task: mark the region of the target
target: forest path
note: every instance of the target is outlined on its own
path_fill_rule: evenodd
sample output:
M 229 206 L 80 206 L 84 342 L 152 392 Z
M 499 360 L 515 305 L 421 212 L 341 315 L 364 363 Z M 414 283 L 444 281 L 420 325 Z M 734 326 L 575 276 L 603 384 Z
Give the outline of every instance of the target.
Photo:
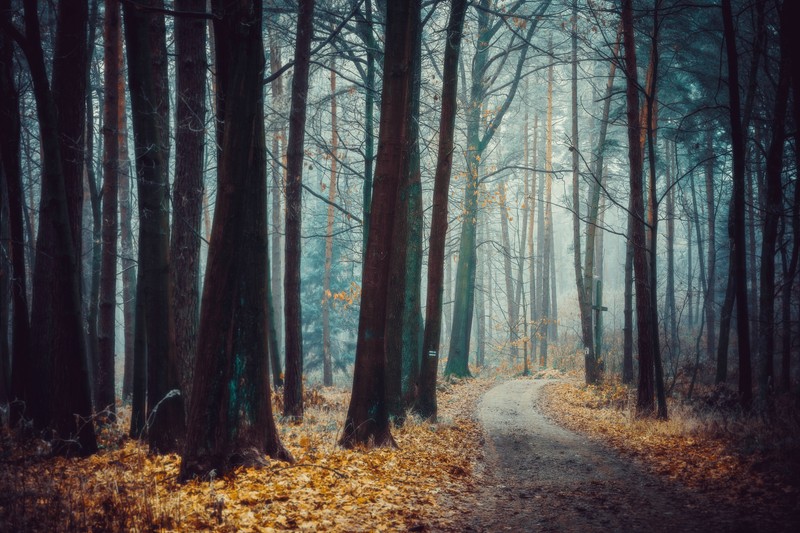
M 479 403 L 477 416 L 484 429 L 484 463 L 478 470 L 480 486 L 463 525 L 463 531 L 582 531 L 671 531 L 757 531 L 759 526 L 737 509 L 710 501 L 707 497 L 647 473 L 644 466 L 621 456 L 615 450 L 559 426 L 543 414 L 538 398 L 549 381 L 525 379 L 506 382 L 488 391 Z

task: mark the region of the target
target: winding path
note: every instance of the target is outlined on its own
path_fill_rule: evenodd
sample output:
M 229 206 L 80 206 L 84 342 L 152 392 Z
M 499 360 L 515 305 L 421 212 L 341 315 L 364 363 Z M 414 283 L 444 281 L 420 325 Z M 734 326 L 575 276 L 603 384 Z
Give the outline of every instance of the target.
M 484 429 L 485 439 L 484 447 L 485 461 L 478 473 L 481 485 L 463 526 L 464 531 L 496 532 L 501 531 L 619 531 L 623 532 L 750 531 L 768 530 L 740 510 L 711 501 L 708 497 L 647 473 L 643 466 L 621 456 L 610 448 L 591 441 L 586 437 L 563 428 L 544 416 L 536 402 L 547 381 L 524 379 L 504 383 L 487 392 L 478 406 L 478 417 Z

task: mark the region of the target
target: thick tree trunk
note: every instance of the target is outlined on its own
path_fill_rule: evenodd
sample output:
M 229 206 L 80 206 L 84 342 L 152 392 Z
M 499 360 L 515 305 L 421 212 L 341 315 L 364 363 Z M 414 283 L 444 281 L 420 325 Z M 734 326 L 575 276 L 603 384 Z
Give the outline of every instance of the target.
M 11 273 L 10 271 L 12 312 L 11 319 L 11 339 L 10 354 L 11 358 L 10 407 L 9 423 L 12 427 L 17 425 L 25 414 L 25 407 L 30 396 L 38 390 L 31 374 L 30 328 L 25 261 L 26 244 L 23 213 L 25 204 L 20 157 L 20 146 L 21 126 L 18 91 L 14 83 L 13 61 L 14 45 L 5 32 L 0 32 L 0 123 L 4 124 L 4 133 L 0 137 L 0 162 L 5 183 L 8 202 L 8 227 L 10 242 Z M 11 24 L 10 0 L 0 0 L 0 25 Z
M 224 16 L 214 23 L 216 55 L 220 66 L 218 81 L 218 110 L 225 110 L 220 119 L 222 140 L 217 179 L 218 195 L 204 285 L 192 401 L 189 416 L 187 445 L 182 456 L 180 476 L 183 480 L 206 475 L 213 470 L 220 476 L 238 465 L 265 465 L 264 454 L 280 459 L 293 460 L 280 441 L 272 414 L 267 353 L 267 289 L 268 285 L 266 145 L 264 125 L 262 87 L 264 56 L 261 28 L 262 7 L 258 1 L 231 9 L 218 0 L 214 11 Z
M 115 358 L 116 306 L 118 210 L 119 150 L 118 136 L 119 132 L 119 79 L 122 74 L 122 46 L 120 6 L 119 2 L 112 0 L 107 2 L 104 21 L 104 73 L 103 140 L 102 237 L 102 252 L 100 282 L 98 333 L 98 358 L 95 377 L 96 387 L 95 405 L 97 411 L 108 410 L 111 415 L 115 414 L 114 362 Z
M 407 140 L 409 153 L 408 170 L 403 176 L 398 190 L 395 220 L 392 237 L 392 262 L 389 273 L 386 322 L 395 326 L 386 330 L 386 395 L 390 417 L 401 425 L 404 421 L 406 408 L 412 405 L 414 392 L 419 372 L 422 335 L 421 298 L 423 209 L 419 147 L 419 123 L 421 68 L 421 32 L 416 32 L 412 68 L 410 121 Z
M 125 35 L 136 154 L 140 231 L 139 242 L 138 297 L 143 301 L 137 302 L 137 329 L 140 318 L 138 312 L 144 311 L 143 327 L 146 357 L 147 433 L 150 449 L 155 453 L 167 453 L 180 451 L 185 435 L 184 399 L 180 392 L 180 375 L 175 355 L 174 334 L 174 322 L 169 285 L 169 235 L 167 130 L 160 114 L 165 104 L 159 89 L 161 47 L 165 46 L 163 32 L 154 32 L 154 27 L 163 27 L 163 15 L 159 24 L 151 19 L 160 17 L 142 11 L 129 4 L 124 4 Z
M 301 266 L 302 173 L 303 167 L 306 109 L 310 60 L 310 48 L 313 32 L 314 0 L 300 0 L 299 7 L 294 64 L 287 159 L 285 261 L 284 293 L 285 299 L 285 375 L 283 416 L 299 419 L 303 417 L 303 356 L 300 270 Z
M 390 264 L 395 260 L 392 235 L 398 214 L 396 210 L 399 188 L 404 176 L 409 172 L 411 151 L 410 138 L 413 92 L 413 64 L 420 23 L 420 5 L 418 0 L 387 4 L 386 46 L 384 64 L 384 80 L 381 105 L 381 122 L 370 228 L 364 267 L 364 273 L 352 394 L 340 444 L 349 448 L 358 445 L 395 446 L 390 430 L 388 402 L 386 396 L 386 365 L 385 342 Z
M 92 410 L 86 343 L 81 314 L 79 258 L 73 236 L 74 192 L 73 183 L 68 183 L 64 159 L 75 152 L 62 152 L 62 139 L 73 139 L 70 128 L 62 137 L 55 94 L 61 94 L 58 100 L 62 106 L 76 107 L 80 109 L 78 121 L 84 120 L 85 92 L 64 90 L 63 83 L 85 83 L 86 76 L 77 76 L 81 81 L 68 80 L 63 71 L 59 73 L 52 91 L 48 83 L 41 43 L 36 1 L 26 0 L 25 5 L 26 43 L 23 47 L 30 69 L 39 122 L 43 169 L 33 288 L 31 353 L 38 354 L 27 384 L 39 383 L 37 394 L 30 397 L 26 417 L 32 417 L 36 427 L 53 429 L 53 453 L 67 455 L 90 455 L 97 449 L 93 423 L 76 423 L 76 415 L 86 420 L 91 416 Z M 70 66 L 71 72 L 86 68 L 85 53 L 88 10 L 86 3 L 77 3 L 72 10 L 60 10 L 57 33 L 57 54 L 75 54 L 84 60 Z M 58 70 L 66 69 L 67 65 L 59 61 Z
M 175 132 L 175 180 L 172 190 L 172 239 L 170 243 L 170 284 L 175 325 L 175 353 L 178 363 L 181 387 L 187 406 L 192 396 L 192 377 L 196 347 L 197 325 L 200 314 L 200 233 L 203 211 L 203 159 L 205 147 L 206 93 L 206 23 L 200 18 L 175 17 L 176 72 Z M 178 11 L 201 12 L 205 10 L 206 0 L 176 0 L 175 7 Z

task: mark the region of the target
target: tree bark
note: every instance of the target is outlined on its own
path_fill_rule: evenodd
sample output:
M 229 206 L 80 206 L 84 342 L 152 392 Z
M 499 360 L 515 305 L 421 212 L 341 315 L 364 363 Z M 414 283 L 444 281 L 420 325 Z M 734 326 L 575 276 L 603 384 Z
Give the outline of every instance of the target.
M 33 288 L 31 324 L 32 354 L 39 354 L 29 377 L 39 385 L 38 393 L 30 398 L 26 417 L 32 417 L 35 427 L 52 429 L 54 433 L 53 452 L 62 455 L 90 455 L 98 449 L 92 422 L 76 424 L 76 415 L 86 421 L 91 416 L 92 410 L 86 343 L 81 314 L 79 258 L 73 236 L 74 190 L 68 182 L 64 159 L 73 152 L 63 152 L 61 125 L 55 94 L 62 94 L 58 99 L 60 105 L 81 108 L 79 122 L 84 119 L 85 92 L 65 91 L 62 85 L 68 82 L 63 71 L 55 78 L 52 90 L 48 82 L 42 49 L 36 1 L 25 0 L 25 43 L 22 47 L 29 63 L 39 122 L 43 168 Z M 78 2 L 70 10 L 60 10 L 57 30 L 58 50 L 63 54 L 76 53 L 83 61 L 69 67 L 72 71 L 86 68 L 85 54 L 88 8 L 85 2 Z M 57 69 L 65 69 L 66 65 L 60 62 Z M 85 75 L 77 77 L 85 84 Z M 73 139 L 68 128 L 66 138 Z
M 31 374 L 30 327 L 25 262 L 24 195 L 20 157 L 21 124 L 18 92 L 14 82 L 13 62 L 14 50 L 12 41 L 5 32 L 0 32 L 0 122 L 5 125 L 4 132 L 0 137 L 0 162 L 5 182 L 8 201 L 8 228 L 10 240 L 11 272 L 10 271 L 12 312 L 11 319 L 11 341 L 10 412 L 9 421 L 11 426 L 16 426 L 26 414 L 25 407 L 30 397 L 37 389 Z M 0 25 L 11 24 L 10 0 L 0 0 Z
M 650 307 L 652 303 L 650 280 L 647 262 L 647 247 L 645 233 L 643 190 L 643 167 L 641 141 L 641 127 L 638 88 L 638 81 L 633 20 L 633 8 L 631 0 L 623 0 L 622 10 L 623 39 L 625 51 L 627 126 L 628 131 L 629 183 L 631 198 L 630 242 L 633 249 L 633 263 L 635 275 L 636 308 L 638 332 L 637 337 L 639 360 L 639 378 L 637 390 L 637 413 L 642 416 L 652 413 L 654 406 L 654 397 L 653 366 L 655 358 L 651 335 L 652 329 Z
M 176 101 L 175 176 L 172 193 L 173 223 L 170 246 L 170 283 L 175 324 L 175 346 L 180 375 L 180 381 L 186 404 L 191 401 L 191 388 L 199 320 L 200 260 L 205 139 L 206 95 L 205 89 L 207 65 L 206 54 L 206 23 L 200 18 L 175 17 L 176 59 Z M 200 12 L 205 10 L 206 0 L 176 0 L 175 7 L 177 11 Z
M 369 236 L 365 261 L 352 394 L 340 444 L 348 449 L 357 445 L 396 446 L 390 430 L 385 384 L 386 379 L 385 344 L 389 271 L 395 252 L 391 236 L 397 216 L 396 210 L 398 191 L 403 178 L 409 172 L 411 147 L 409 143 L 412 109 L 413 61 L 420 23 L 420 5 L 418 0 L 407 2 L 393 2 L 387 6 L 386 47 L 384 59 L 384 81 L 381 104 L 381 121 Z
M 122 74 L 122 48 L 120 6 L 119 1 L 111 0 L 106 3 L 104 23 L 104 62 L 103 155 L 102 222 L 102 247 L 98 331 L 98 363 L 95 376 L 96 386 L 95 407 L 99 411 L 108 409 L 112 417 L 115 412 L 114 362 L 115 358 L 117 260 L 118 252 L 117 240 L 118 228 L 118 188 L 120 159 L 118 138 L 119 130 L 119 79 Z
M 285 241 L 285 269 L 284 286 L 285 308 L 285 374 L 283 415 L 290 418 L 301 419 L 303 415 L 303 356 L 300 272 L 301 264 L 302 177 L 306 113 L 306 100 L 308 92 L 308 78 L 310 62 L 310 48 L 313 32 L 314 0 L 301 0 L 299 4 L 294 65 L 287 160 Z
M 766 166 L 765 217 L 762 231 L 759 316 L 757 343 L 759 359 L 758 386 L 758 396 L 760 405 L 764 407 L 774 389 L 775 315 L 775 263 L 779 224 L 784 209 L 782 177 L 784 146 L 786 138 L 786 118 L 788 107 L 790 80 L 790 41 L 788 33 L 790 23 L 787 19 L 788 10 L 784 6 L 781 10 L 780 25 L 780 64 L 771 130 L 773 135 L 766 155 Z M 787 283 L 783 290 L 789 291 L 792 283 Z M 741 278 L 737 278 L 740 283 L 747 283 Z
M 722 12 L 728 71 L 729 102 L 731 129 L 731 138 L 733 157 L 733 193 L 732 200 L 733 222 L 730 227 L 731 259 L 734 265 L 734 274 L 736 281 L 737 334 L 739 363 L 739 391 L 740 402 L 745 409 L 752 403 L 752 381 L 749 312 L 747 298 L 746 257 L 745 226 L 744 222 L 745 204 L 745 133 L 742 127 L 739 87 L 738 62 L 732 11 L 730 0 L 722 0 Z
M 448 227 L 448 209 L 449 189 L 452 167 L 458 84 L 458 66 L 467 0 L 452 0 L 443 62 L 442 107 L 439 124 L 439 140 L 434 186 L 428 261 L 426 311 L 419 385 L 414 410 L 423 418 L 435 420 L 437 416 L 436 385 L 442 325 L 443 287 L 446 235 Z
M 267 353 L 267 219 L 266 146 L 263 110 L 263 88 L 264 51 L 261 36 L 261 4 L 257 1 L 233 7 L 217 0 L 214 11 L 223 16 L 214 23 L 216 55 L 219 67 L 216 110 L 225 110 L 220 118 L 222 142 L 217 177 L 218 193 L 203 292 L 197 354 L 186 446 L 181 460 L 180 477 L 182 481 L 214 471 L 221 476 L 239 465 L 253 466 L 266 464 L 263 455 L 291 461 L 291 454 L 281 445 L 272 414 Z
M 182 449 L 185 432 L 184 399 L 180 392 L 180 377 L 175 352 L 174 322 L 169 285 L 169 247 L 168 174 L 167 131 L 163 122 L 164 103 L 157 79 L 161 76 L 160 49 L 164 45 L 165 33 L 154 32 L 154 27 L 163 27 L 163 15 L 159 24 L 151 19 L 160 17 L 143 11 L 130 4 L 124 4 L 123 8 L 136 159 L 140 227 L 138 265 L 137 328 L 140 319 L 139 312 L 144 312 L 143 325 L 146 359 L 147 420 L 146 427 L 149 447 L 153 453 L 171 453 Z
M 330 311 L 332 296 L 330 286 L 333 252 L 334 201 L 336 196 L 337 178 L 338 139 L 336 97 L 336 67 L 335 58 L 331 58 L 330 82 L 331 96 L 331 140 L 329 157 L 331 164 L 330 177 L 328 191 L 328 201 L 325 246 L 325 258 L 323 280 L 322 311 L 323 345 L 323 386 L 333 386 L 333 375 L 330 330 Z

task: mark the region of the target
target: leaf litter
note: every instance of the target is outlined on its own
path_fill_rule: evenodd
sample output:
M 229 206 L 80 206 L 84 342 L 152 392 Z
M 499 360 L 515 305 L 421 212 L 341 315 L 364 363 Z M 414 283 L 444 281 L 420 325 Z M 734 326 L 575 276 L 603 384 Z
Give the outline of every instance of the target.
M 481 454 L 480 429 L 473 416 L 478 398 L 492 384 L 487 380 L 468 380 L 439 384 L 439 421 L 433 424 L 409 416 L 403 426 L 392 430 L 399 449 L 344 450 L 336 445 L 349 398 L 349 391 L 313 388 L 307 391 L 306 415 L 301 425 L 277 420 L 282 441 L 297 459 L 295 464 L 269 460 L 265 468 L 240 468 L 228 475 L 178 484 L 179 455 L 152 456 L 142 442 L 124 438 L 124 415 L 116 427 L 105 428 L 100 438 L 105 447 L 100 453 L 85 459 L 48 458 L 41 441 L 31 439 L 22 444 L 6 432 L 0 446 L 0 530 L 5 531 L 245 531 L 341 531 L 454 530 L 468 494 L 475 491 L 474 467 Z

